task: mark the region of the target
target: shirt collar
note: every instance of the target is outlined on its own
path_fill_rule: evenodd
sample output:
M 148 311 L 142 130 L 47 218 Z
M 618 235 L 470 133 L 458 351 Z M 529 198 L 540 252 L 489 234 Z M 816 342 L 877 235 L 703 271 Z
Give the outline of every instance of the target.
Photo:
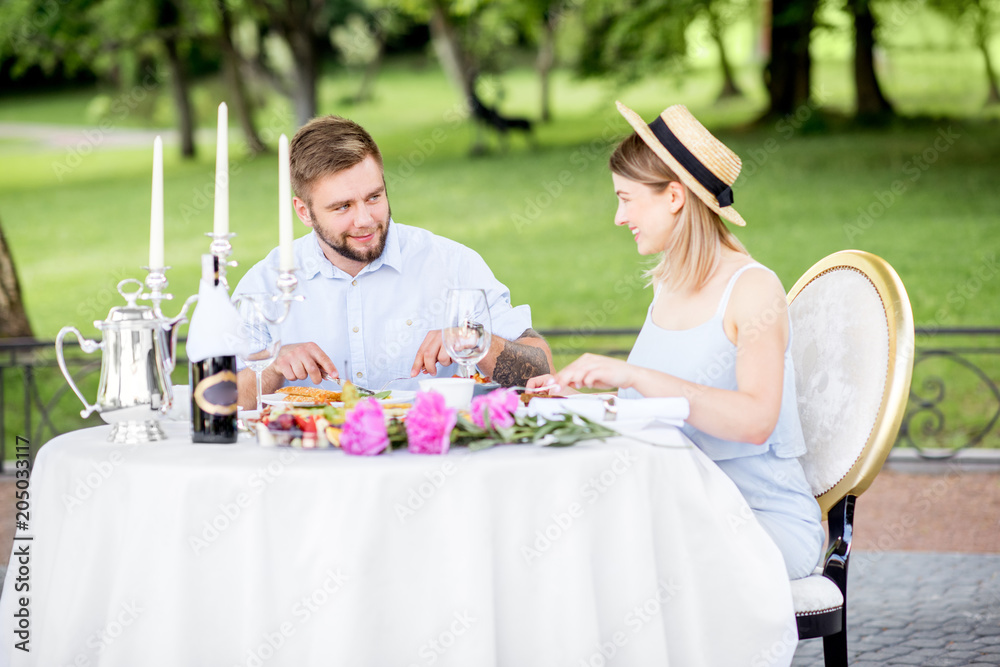
M 335 266 L 327 259 L 320 245 L 318 237 L 314 230 L 310 234 L 303 253 L 302 274 L 305 279 L 312 279 L 319 273 L 326 279 L 341 278 L 349 278 L 348 274 Z M 389 267 L 398 272 L 402 272 L 402 255 L 398 233 L 395 222 L 390 218 L 387 234 L 386 243 L 381 255 L 363 268 L 358 275 L 375 272 L 383 266 Z

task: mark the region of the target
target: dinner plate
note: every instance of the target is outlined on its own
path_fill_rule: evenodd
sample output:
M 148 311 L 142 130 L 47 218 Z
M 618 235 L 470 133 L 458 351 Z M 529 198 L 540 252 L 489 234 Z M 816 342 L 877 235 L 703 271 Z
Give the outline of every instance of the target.
M 276 406 L 289 407 L 312 407 L 322 405 L 326 403 L 311 401 L 292 401 L 286 400 L 286 395 L 279 393 L 273 393 L 271 394 L 264 394 L 261 398 L 263 404 Z

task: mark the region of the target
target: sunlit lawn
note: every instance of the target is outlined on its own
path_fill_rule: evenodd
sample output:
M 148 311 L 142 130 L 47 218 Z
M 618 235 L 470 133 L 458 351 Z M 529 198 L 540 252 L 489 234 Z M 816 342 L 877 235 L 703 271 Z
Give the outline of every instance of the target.
M 346 114 L 368 127 L 383 149 L 394 219 L 452 237 L 478 250 L 512 292 L 514 302 L 531 304 L 536 328 L 639 327 L 650 297 L 639 276 L 643 266 L 630 235 L 612 225 L 615 203 L 606 166 L 607 154 L 628 127 L 612 105 L 618 97 L 649 119 L 670 103 L 684 102 L 744 159 L 744 174 L 735 188 L 736 205 L 750 224 L 737 233 L 754 255 L 779 273 L 787 287 L 817 259 L 842 248 L 861 248 L 883 256 L 893 264 L 907 285 L 918 326 L 996 326 L 1000 309 L 998 195 L 1000 127 L 980 108 L 986 85 L 970 53 L 961 77 L 948 68 L 927 68 L 927 59 L 906 53 L 893 58 L 886 85 L 903 110 L 961 111 L 965 120 L 912 120 L 877 129 L 856 129 L 804 107 L 797 117 L 748 130 L 762 103 L 758 69 L 748 65 L 739 74 L 750 98 L 716 104 L 718 81 L 714 69 L 702 68 L 682 80 L 663 75 L 623 88 L 557 73 L 553 93 L 554 122 L 536 127 L 534 148 L 515 134 L 504 151 L 490 135 L 494 151 L 485 157 L 468 158 L 475 130 L 461 115 L 460 99 L 437 68 L 411 60 L 390 64 L 379 77 L 374 101 L 354 107 L 339 102 L 357 86 L 356 78 L 334 73 L 322 81 L 322 112 Z M 151 151 L 148 146 L 109 148 L 111 135 L 97 135 L 96 148 L 77 140 L 57 148 L 17 139 L 0 141 L 0 221 L 13 249 L 35 335 L 51 339 L 65 323 L 96 336 L 90 323 L 121 302 L 113 287 L 123 277 L 143 278 L 147 256 Z M 200 254 L 209 248 L 204 232 L 211 230 L 214 138 L 208 133 L 196 162 L 181 161 L 173 144 L 166 151 L 166 256 L 175 305 L 196 289 Z M 231 228 L 234 233 L 235 279 L 277 243 L 277 191 L 275 154 L 246 159 L 232 122 Z M 0 99 L 0 120 L 80 124 L 94 105 L 92 92 Z M 850 66 L 840 59 L 819 62 L 815 82 L 830 109 L 851 108 Z M 518 69 L 502 78 L 507 113 L 537 117 L 537 82 L 531 69 Z M 167 91 L 154 91 L 158 98 L 113 123 L 117 129 L 161 125 Z M 273 99 L 258 118 L 272 147 L 278 133 L 295 131 L 285 104 Z M 201 124 L 208 129 L 221 94 L 215 81 L 196 88 Z

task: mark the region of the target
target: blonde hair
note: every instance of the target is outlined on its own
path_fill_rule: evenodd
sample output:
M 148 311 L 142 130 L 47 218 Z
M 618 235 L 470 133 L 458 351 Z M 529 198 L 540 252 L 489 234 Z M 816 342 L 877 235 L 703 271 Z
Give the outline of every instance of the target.
M 373 157 L 382 170 L 383 161 L 379 148 L 369 133 L 356 122 L 334 115 L 314 118 L 296 132 L 289 145 L 290 178 L 293 191 L 308 204 L 311 204 L 311 186 L 322 177 L 348 169 L 362 162 L 369 156 Z
M 729 230 L 719 216 L 685 185 L 669 167 L 650 149 L 638 134 L 634 133 L 621 142 L 610 157 L 609 166 L 613 173 L 646 186 L 658 194 L 664 192 L 672 181 L 678 183 L 684 189 L 685 203 L 678 213 L 669 245 L 661 255 L 658 263 L 645 273 L 651 285 L 661 284 L 673 291 L 688 289 L 697 290 L 703 287 L 718 266 L 723 247 L 749 255 L 741 243 Z

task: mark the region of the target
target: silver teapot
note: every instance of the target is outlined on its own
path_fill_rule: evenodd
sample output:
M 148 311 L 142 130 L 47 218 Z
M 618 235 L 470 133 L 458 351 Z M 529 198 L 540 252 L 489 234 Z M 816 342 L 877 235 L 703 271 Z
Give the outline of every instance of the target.
M 177 334 L 191 300 L 185 303 L 179 315 L 171 319 L 164 318 L 158 308 L 137 305 L 144 284 L 135 279 L 125 279 L 118 283 L 117 289 L 128 305 L 113 307 L 104 321 L 94 321 L 94 326 L 103 333 L 101 342 L 85 339 L 74 326 L 66 326 L 59 331 L 55 344 L 59 366 L 71 388 L 84 405 L 81 416 L 85 418 L 95 411 L 112 427 L 108 440 L 119 443 L 134 443 L 161 440 L 167 438 L 158 420 L 170 409 L 173 399 L 173 390 L 170 376 L 175 366 Z M 63 354 L 63 338 L 70 333 L 76 335 L 84 352 L 89 354 L 100 348 L 103 352 L 101 374 L 97 399 L 94 404 L 89 404 L 68 371 Z M 131 283 L 139 287 L 133 292 L 126 292 L 125 287 Z

